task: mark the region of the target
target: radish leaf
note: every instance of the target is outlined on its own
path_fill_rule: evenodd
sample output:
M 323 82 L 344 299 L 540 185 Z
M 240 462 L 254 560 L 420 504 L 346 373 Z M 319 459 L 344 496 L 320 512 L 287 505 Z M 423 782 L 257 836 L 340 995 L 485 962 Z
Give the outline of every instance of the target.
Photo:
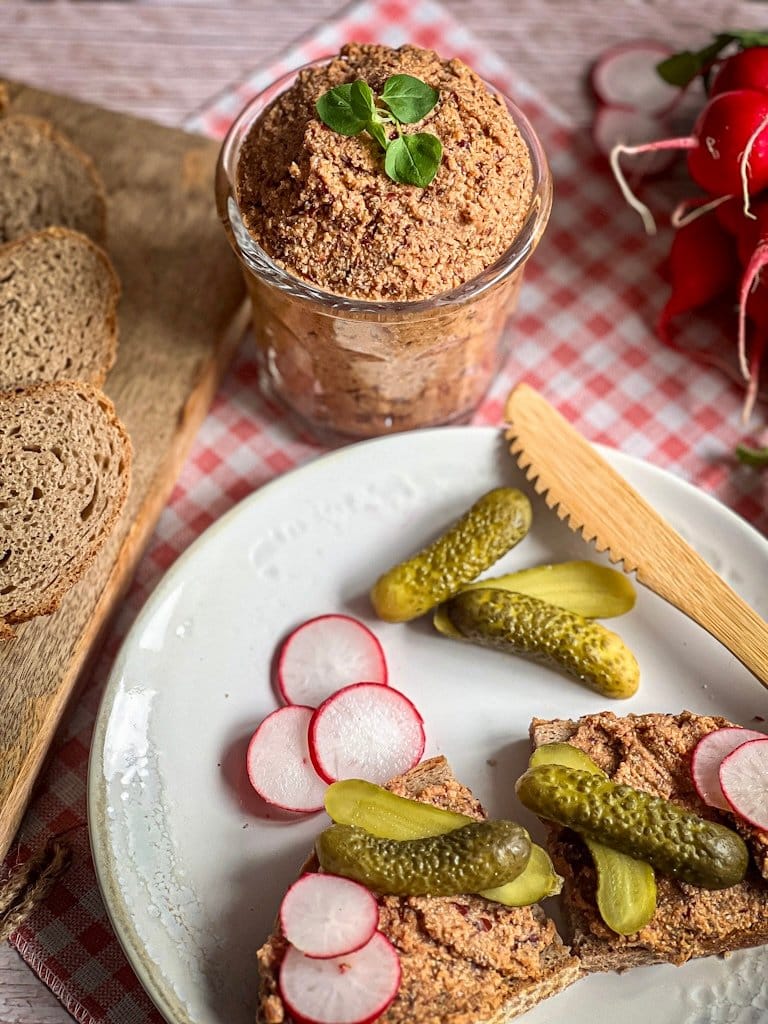
M 768 46 L 768 33 L 749 30 L 731 30 L 715 35 L 712 43 L 697 51 L 684 50 L 674 54 L 656 65 L 656 70 L 662 79 L 672 85 L 685 89 L 699 74 L 706 74 L 712 64 L 729 45 L 736 43 L 742 50 L 758 46 Z
M 737 457 L 742 464 L 758 468 L 760 468 L 768 466 L 768 447 L 758 448 L 754 448 L 741 444 L 737 446 L 736 453 Z

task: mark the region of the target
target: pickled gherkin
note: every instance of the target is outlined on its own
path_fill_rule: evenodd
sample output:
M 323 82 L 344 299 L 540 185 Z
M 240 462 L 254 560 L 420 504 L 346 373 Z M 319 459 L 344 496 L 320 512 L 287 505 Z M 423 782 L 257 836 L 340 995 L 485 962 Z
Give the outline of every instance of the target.
M 408 560 L 395 566 L 381 576 L 372 589 L 371 598 L 376 613 L 384 620 L 394 622 L 410 620 L 426 612 L 459 590 L 462 585 L 473 580 L 519 542 L 530 529 L 532 512 L 530 502 L 526 495 L 514 488 L 503 487 L 492 490 L 483 496 L 446 532 L 430 545 Z
M 539 816 L 571 828 L 582 835 L 647 862 L 664 874 L 706 889 L 722 889 L 738 884 L 744 877 L 748 863 L 748 852 L 743 840 L 731 829 L 700 817 L 666 800 L 587 772 L 555 765 L 542 765 L 528 770 L 517 782 L 517 794 L 523 804 Z
M 444 834 L 472 822 L 473 818 L 419 801 L 397 795 L 373 783 L 357 779 L 349 779 L 332 783 L 325 792 L 325 809 L 335 823 L 358 826 L 376 837 L 399 840 L 425 838 Z M 532 843 L 530 859 L 523 872 L 515 880 L 478 893 L 485 898 L 509 906 L 527 906 L 560 892 L 562 882 L 545 850 Z
M 618 635 L 598 623 L 526 595 L 491 589 L 477 589 L 459 593 L 445 604 L 445 611 L 452 625 L 467 639 L 480 645 L 531 657 L 575 677 L 606 697 L 629 698 L 636 692 L 639 682 L 639 666 L 633 654 Z
M 379 893 L 397 895 L 453 895 L 475 893 L 512 881 L 524 871 L 530 857 L 531 845 L 528 832 L 516 823 L 504 820 L 471 823 L 440 836 L 401 841 L 378 838 L 355 826 L 333 825 L 318 836 L 315 847 L 319 863 L 325 871 L 353 879 Z
M 657 891 L 654 870 L 648 863 L 613 849 L 593 839 L 581 836 L 592 857 L 597 876 L 596 902 L 602 921 L 616 933 L 624 935 L 635 933 L 650 922 L 655 912 Z M 531 768 L 549 764 L 554 764 L 583 771 L 606 778 L 605 774 L 586 753 L 571 744 L 554 742 L 537 747 L 528 763 Z
M 567 562 L 539 565 L 496 577 L 492 577 L 466 584 L 460 591 L 479 589 L 500 589 L 527 595 L 587 618 L 606 618 L 623 615 L 634 607 L 636 596 L 632 581 L 621 572 L 590 561 L 569 561 Z M 442 605 L 433 612 L 433 625 L 438 632 L 462 640 L 461 634 L 451 623 Z

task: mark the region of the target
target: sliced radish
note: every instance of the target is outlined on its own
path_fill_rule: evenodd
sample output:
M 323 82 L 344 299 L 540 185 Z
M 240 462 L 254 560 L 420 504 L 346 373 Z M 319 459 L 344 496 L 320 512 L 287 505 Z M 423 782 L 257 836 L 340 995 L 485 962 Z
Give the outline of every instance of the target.
M 392 687 L 363 682 L 342 689 L 322 703 L 314 713 L 309 727 L 309 749 L 313 764 L 321 777 L 330 782 L 346 778 L 360 778 L 380 785 L 413 767 L 421 758 L 425 743 L 422 717 L 408 698 Z
M 387 669 L 383 650 L 377 638 L 363 623 L 346 615 L 330 614 L 311 619 L 293 631 L 284 643 L 280 653 L 277 672 L 279 690 L 286 703 L 316 707 L 340 688 L 360 681 L 387 684 Z
M 752 740 L 738 747 L 724 759 L 720 767 L 720 783 L 723 792 L 732 810 L 751 825 L 760 830 L 768 831 L 768 736 Z
M 265 718 L 252 737 L 247 750 L 247 770 L 251 784 L 263 799 L 286 810 L 307 813 L 322 810 L 326 785 L 313 768 L 308 747 L 308 729 L 313 713 L 312 708 L 293 705 L 276 710 Z
M 379 918 L 378 904 L 372 892 L 357 882 L 331 874 L 307 873 L 298 879 L 288 890 L 283 899 L 280 910 L 280 921 L 283 933 L 288 941 L 307 956 L 322 959 L 337 957 L 359 950 L 370 941 L 377 929 Z
M 280 969 L 279 984 L 280 994 L 291 1016 L 307 1024 L 368 1024 L 386 1011 L 396 996 L 400 984 L 401 972 L 399 957 L 393 945 L 382 933 L 376 932 L 371 939 L 362 949 L 347 955 L 330 959 L 310 958 L 291 945 L 287 950 Z
M 691 762 L 691 771 L 694 785 L 699 796 L 707 805 L 730 812 L 731 807 L 724 795 L 720 784 L 719 773 L 720 767 L 724 759 L 741 745 L 753 740 L 761 740 L 767 738 L 762 733 L 738 727 L 727 727 L 712 731 L 701 739 L 694 749 Z
M 669 135 L 669 129 L 666 123 L 661 117 L 619 106 L 603 106 L 598 109 L 593 124 L 593 138 L 596 148 L 607 158 L 617 143 L 631 145 L 663 139 Z M 643 154 L 633 162 L 633 171 L 638 177 L 661 174 L 673 163 L 677 155 L 674 150 L 659 150 L 654 152 Z
M 592 87 L 598 99 L 605 104 L 630 108 L 648 114 L 659 114 L 668 111 L 680 95 L 680 89 L 664 81 L 656 70 L 656 64 L 673 54 L 671 48 L 660 42 L 643 40 L 619 45 L 604 52 L 592 68 L 590 79 Z

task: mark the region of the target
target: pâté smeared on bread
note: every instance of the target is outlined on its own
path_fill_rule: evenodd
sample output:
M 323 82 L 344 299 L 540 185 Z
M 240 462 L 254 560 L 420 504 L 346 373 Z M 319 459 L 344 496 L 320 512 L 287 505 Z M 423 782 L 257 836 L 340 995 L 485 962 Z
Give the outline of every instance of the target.
M 617 716 L 607 711 L 578 719 L 533 720 L 530 732 L 534 749 L 549 743 L 567 743 L 586 753 L 610 780 L 665 799 L 709 821 L 719 822 L 743 834 L 753 857 L 743 881 L 723 889 L 706 889 L 656 872 L 656 910 L 650 922 L 634 934 L 618 935 L 603 922 L 596 904 L 596 875 L 592 859 L 581 837 L 568 828 L 548 822 L 547 847 L 564 884 L 561 896 L 567 925 L 566 937 L 586 971 L 620 970 L 653 963 L 682 963 L 693 957 L 722 953 L 768 943 L 768 884 L 760 873 L 765 867 L 766 835 L 748 827 L 736 817 L 706 806 L 696 791 L 691 774 L 691 755 L 701 737 L 731 724 L 726 719 L 683 712 L 679 715 L 657 714 Z
M 571 984 L 582 974 L 579 962 L 566 950 L 553 923 L 538 905 L 509 908 L 472 894 L 446 897 L 414 896 L 379 896 L 379 928 L 398 951 L 402 974 L 396 999 L 379 1019 L 384 1024 L 439 1024 L 502 1024 Z M 480 803 L 454 776 L 445 758 L 437 757 L 425 761 L 390 782 L 387 788 L 393 793 L 478 820 L 486 818 Z M 258 952 L 260 979 L 258 1020 L 266 1024 L 279 1024 L 290 1019 L 279 991 L 279 970 L 288 945 L 278 926 Z M 318 862 L 312 856 L 303 869 L 317 871 Z

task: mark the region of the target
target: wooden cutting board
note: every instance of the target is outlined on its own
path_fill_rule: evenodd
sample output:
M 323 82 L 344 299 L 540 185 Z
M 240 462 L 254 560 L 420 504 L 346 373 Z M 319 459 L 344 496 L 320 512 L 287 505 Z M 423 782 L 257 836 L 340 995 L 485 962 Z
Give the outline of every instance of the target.
M 109 617 L 124 592 L 246 323 L 246 312 L 240 272 L 215 211 L 213 178 L 218 145 L 210 140 L 9 82 L 11 111 L 47 117 L 95 160 L 108 191 L 108 250 L 122 282 L 118 358 L 105 387 L 131 437 L 134 453 L 131 492 L 121 522 L 91 569 L 71 591 L 56 614 L 24 624 L 16 639 L 0 646 L 0 857 L 4 856 L 16 832 L 36 778 L 69 700 Z

